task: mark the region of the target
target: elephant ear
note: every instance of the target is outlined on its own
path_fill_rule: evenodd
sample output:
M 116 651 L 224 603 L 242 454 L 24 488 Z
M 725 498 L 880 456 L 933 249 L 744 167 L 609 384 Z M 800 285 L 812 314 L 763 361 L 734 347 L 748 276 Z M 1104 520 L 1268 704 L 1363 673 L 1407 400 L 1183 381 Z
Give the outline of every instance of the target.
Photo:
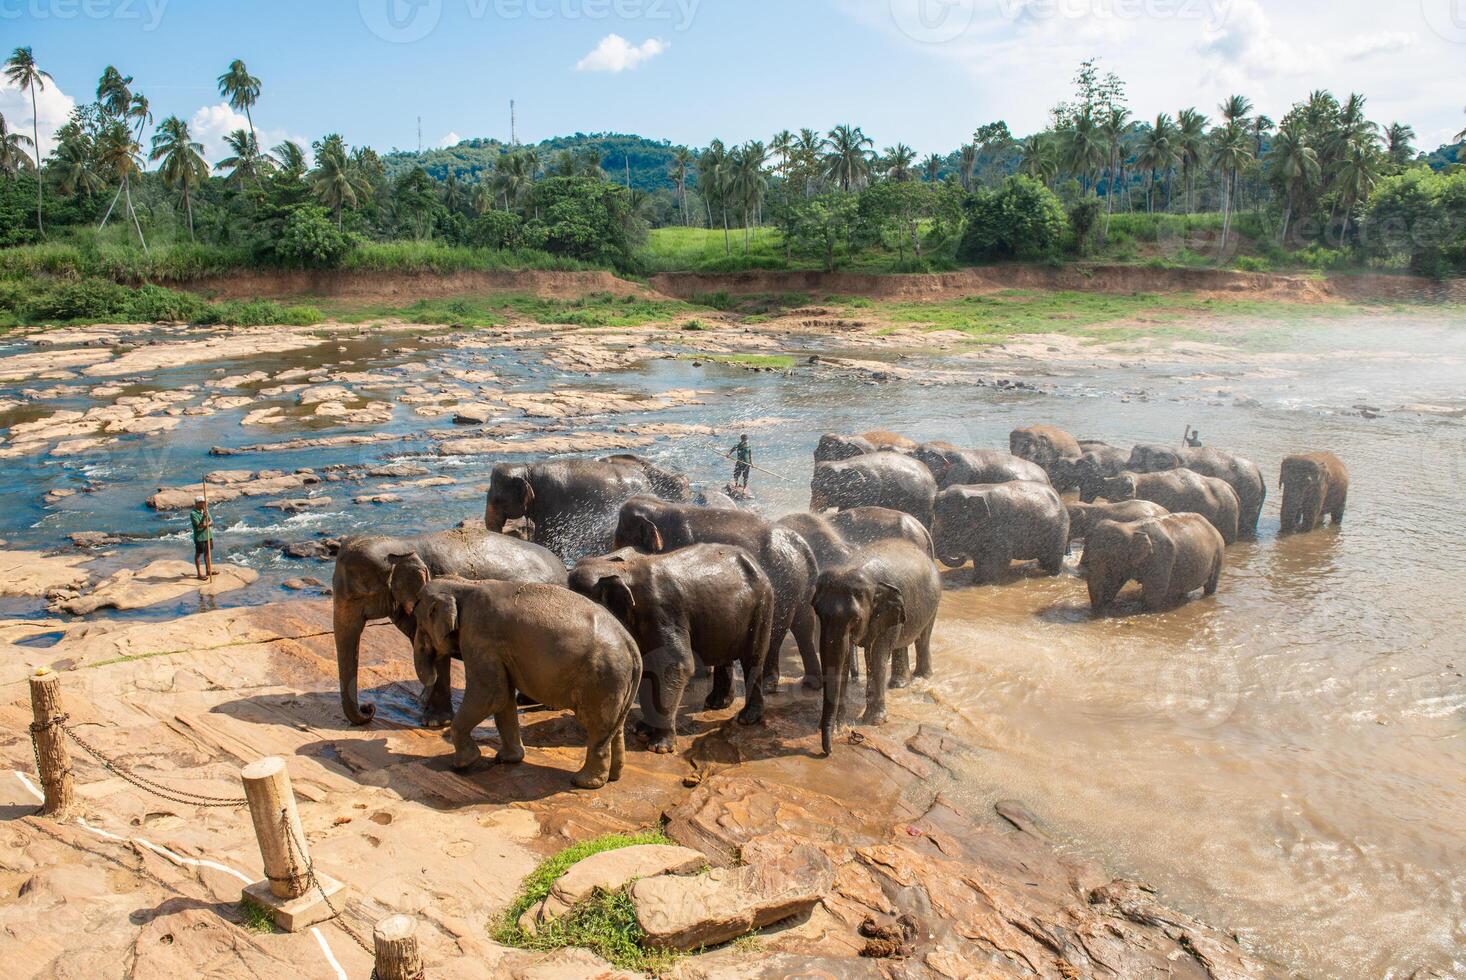
M 1154 546 L 1148 535 L 1136 533 L 1129 544 L 1131 559 L 1137 567 L 1149 561 L 1154 552 Z
M 623 623 L 629 623 L 636 604 L 634 596 L 624 579 L 619 575 L 607 575 L 600 578 L 595 584 L 594 593 L 597 602 L 605 607 Z
M 891 614 L 894 618 L 896 625 L 904 624 L 906 620 L 903 595 L 899 587 L 889 582 L 882 581 L 877 583 L 873 605 L 873 611 L 879 615 Z
M 984 520 L 991 519 L 992 513 L 991 502 L 986 494 L 980 494 L 972 497 L 972 507 L 976 516 Z
M 526 513 L 528 512 L 535 498 L 535 493 L 532 485 L 527 478 L 520 476 L 514 478 L 514 485 L 520 497 L 520 503 Z
M 439 595 L 431 598 L 425 607 L 425 622 L 434 640 L 440 639 L 446 642 L 458 629 L 458 602 L 452 595 Z
M 388 555 L 389 570 L 388 579 L 388 588 L 394 605 L 404 610 L 407 615 L 412 615 L 415 605 L 422 592 L 432 577 L 431 572 L 416 552 Z
M 644 516 L 637 516 L 637 525 L 642 545 L 645 550 L 653 554 L 661 554 L 664 549 L 664 542 L 658 526 L 649 518 Z

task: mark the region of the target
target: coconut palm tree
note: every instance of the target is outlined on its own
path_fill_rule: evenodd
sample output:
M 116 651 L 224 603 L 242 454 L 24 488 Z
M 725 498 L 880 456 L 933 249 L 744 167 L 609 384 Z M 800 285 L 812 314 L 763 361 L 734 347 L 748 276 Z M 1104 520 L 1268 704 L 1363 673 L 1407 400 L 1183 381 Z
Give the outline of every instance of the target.
M 477 214 L 482 215 L 493 209 L 495 202 L 495 195 L 491 181 L 481 179 L 476 185 L 472 198 L 472 206 Z
M 1402 167 L 1407 164 L 1414 153 L 1413 141 L 1416 137 L 1416 133 L 1410 125 L 1396 122 L 1391 124 L 1385 129 L 1386 153 L 1390 160 L 1397 166 Z
M 137 142 L 141 143 L 143 132 L 147 126 L 152 124 L 154 117 L 150 110 L 150 104 L 148 99 L 140 93 L 133 93 L 125 116 L 136 124 L 136 129 L 134 137 Z
M 96 148 L 98 161 L 105 170 L 119 177 L 121 181 L 121 191 L 127 214 L 132 220 L 144 252 L 149 251 L 130 193 L 131 180 L 142 173 L 141 148 L 125 123 L 121 120 L 114 119 L 109 122 L 99 135 Z M 103 228 L 113 210 L 110 206 L 102 222 Z
M 824 151 L 824 141 L 814 129 L 802 128 L 795 140 L 794 156 L 806 198 L 811 197 L 817 191 L 816 182 L 819 176 L 821 167 L 821 158 Z
M 252 120 L 252 108 L 257 102 L 262 90 L 261 80 L 257 77 L 250 75 L 244 62 L 237 58 L 230 63 L 227 71 L 217 78 L 219 94 L 227 99 L 232 109 L 245 112 L 252 144 L 258 145 L 256 135 Z
M 1193 209 L 1193 174 L 1205 164 L 1207 149 L 1207 118 L 1191 107 L 1179 111 L 1176 118 L 1177 133 L 1176 140 L 1186 191 L 1186 210 L 1189 214 Z
M 1027 176 L 1043 181 L 1046 185 L 1050 185 L 1060 172 L 1059 148 L 1055 134 L 1044 132 L 1026 137 L 1020 145 L 1020 172 Z
M 680 208 L 684 225 L 690 225 L 690 216 L 687 212 L 687 198 L 686 193 L 688 179 L 690 175 L 694 160 L 692 152 L 686 147 L 678 147 L 674 153 L 669 172 L 676 186 Z M 788 135 L 787 131 L 782 135 Z
M 731 191 L 734 200 L 738 202 L 742 213 L 746 255 L 749 250 L 749 240 L 750 226 L 761 222 L 761 206 L 767 190 L 767 181 L 764 170 L 767 159 L 767 150 L 762 142 L 752 141 L 736 150 L 732 162 Z
M 1099 124 L 1088 107 L 1077 113 L 1066 130 L 1065 165 L 1068 170 L 1081 179 L 1082 187 L 1087 194 L 1092 187 L 1091 178 L 1105 162 L 1107 150 L 1106 140 Z
M 960 179 L 964 192 L 971 193 L 974 173 L 977 161 L 977 146 L 970 143 L 962 146 L 960 152 Z
M 495 162 L 492 186 L 497 192 L 506 210 L 516 210 L 533 182 L 533 169 L 527 156 L 521 152 L 511 152 L 500 156 Z
M 1377 137 L 1370 133 L 1365 133 L 1349 142 L 1335 180 L 1335 186 L 1340 193 L 1339 208 L 1342 212 L 1341 241 L 1347 237 L 1351 215 L 1354 207 L 1368 196 L 1378 181 L 1380 174 L 1380 163 Z
M 241 188 L 246 179 L 257 179 L 262 165 L 262 158 L 254 136 L 246 130 L 240 129 L 225 135 L 224 141 L 231 151 L 231 155 L 220 160 L 213 168 L 217 171 L 230 171 L 225 182 Z
M 33 119 L 33 131 L 31 143 L 34 154 L 34 163 L 37 176 L 37 202 L 36 211 L 38 234 L 45 236 L 42 216 L 43 192 L 44 181 L 40 178 L 41 164 L 38 125 L 37 92 L 45 89 L 45 83 L 52 80 L 50 75 L 37 66 L 31 47 L 16 47 L 5 65 L 5 77 L 23 93 L 29 91 L 31 96 Z
M 97 102 L 107 113 L 116 118 L 123 118 L 131 105 L 132 97 L 130 86 L 133 80 L 132 76 L 123 76 L 117 68 L 109 65 L 100 77 L 96 93 Z
M 864 134 L 860 127 L 842 124 L 831 130 L 826 139 L 825 176 L 836 183 L 847 193 L 859 188 L 869 176 L 871 168 L 870 157 L 875 143 Z
M 1245 123 L 1252 110 L 1253 106 L 1249 99 L 1241 95 L 1231 95 L 1218 106 L 1218 110 L 1227 123 Z
M 721 213 L 725 242 L 725 254 L 731 254 L 730 226 L 728 220 L 728 208 L 732 185 L 733 157 L 720 139 L 714 139 L 698 159 L 698 183 L 708 210 L 709 227 L 713 227 L 713 209 L 715 205 Z
M 81 134 L 71 139 L 59 138 L 51 167 L 58 175 L 58 187 L 62 194 L 71 197 L 89 197 L 105 189 L 106 183 L 95 168 L 95 149 L 90 139 Z
M 1113 197 L 1116 184 L 1124 185 L 1124 162 L 1123 141 L 1124 135 L 1130 124 L 1129 112 L 1124 107 L 1114 106 L 1101 118 L 1099 129 L 1105 144 L 1106 152 L 1107 185 L 1106 192 L 1106 215 L 1105 236 L 1108 231 L 1109 216 L 1113 211 Z
M 795 149 L 796 142 L 793 133 L 787 129 L 785 129 L 774 135 L 769 146 L 770 151 L 778 156 L 780 161 L 778 171 L 780 176 L 787 180 L 789 176 L 790 162 Z
M 898 182 L 906 182 L 912 179 L 912 171 L 917 155 L 915 150 L 903 143 L 899 143 L 894 146 L 886 148 L 883 162 L 888 178 Z
M 1268 168 L 1283 189 L 1286 209 L 1278 242 L 1284 243 L 1296 202 L 1318 184 L 1321 172 L 1317 153 L 1307 142 L 1307 137 L 1301 122 L 1296 120 L 1285 125 L 1273 138 L 1267 157 Z
M 1176 144 L 1176 126 L 1168 114 L 1162 113 L 1157 115 L 1154 125 L 1142 135 L 1140 151 L 1137 157 L 1137 165 L 1146 172 L 1146 201 L 1148 213 L 1153 213 L 1153 190 L 1160 174 L 1166 175 L 1169 186 L 1169 174 L 1181 157 Z
M 271 154 L 282 174 L 292 180 L 299 180 L 305 173 L 308 168 L 304 148 L 297 143 L 288 139 L 276 145 L 272 150 Z
M 945 159 L 938 154 L 933 153 L 928 155 L 922 162 L 921 168 L 924 179 L 928 182 L 935 183 L 939 179 L 940 173 L 945 164 Z
M 13 176 L 22 170 L 30 170 L 34 168 L 34 164 L 22 147 L 32 145 L 32 139 L 22 134 L 9 131 L 3 115 L 0 113 L 0 175 Z
M 176 116 L 171 116 L 164 120 L 153 138 L 150 159 L 155 162 L 162 160 L 159 174 L 165 186 L 177 189 L 181 194 L 187 217 L 191 240 L 196 240 L 191 204 L 193 190 L 207 182 L 209 171 L 208 165 L 204 159 L 202 145 L 192 139 L 187 124 Z
M 314 194 L 321 203 L 333 211 L 339 229 L 342 225 L 344 209 L 355 207 L 369 196 L 372 185 L 349 158 L 342 137 L 333 133 L 316 144 L 316 167 L 309 173 L 309 180 Z
M 1252 156 L 1251 141 L 1245 128 L 1239 121 L 1233 121 L 1213 131 L 1211 161 L 1213 167 L 1219 174 L 1223 187 L 1223 223 L 1222 248 L 1226 247 L 1229 231 L 1233 191 L 1237 176 Z

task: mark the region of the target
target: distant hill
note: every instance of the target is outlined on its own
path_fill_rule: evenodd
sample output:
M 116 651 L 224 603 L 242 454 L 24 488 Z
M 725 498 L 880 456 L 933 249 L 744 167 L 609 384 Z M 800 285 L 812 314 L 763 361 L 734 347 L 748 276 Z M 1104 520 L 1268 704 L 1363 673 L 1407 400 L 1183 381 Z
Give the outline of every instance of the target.
M 602 168 L 613 182 L 624 183 L 629 169 L 631 187 L 650 192 L 673 189 L 674 183 L 670 176 L 671 165 L 677 146 L 665 140 L 657 141 L 634 135 L 609 133 L 578 134 L 556 137 L 533 145 L 544 166 L 559 152 L 567 149 L 582 153 L 594 150 L 600 154 Z M 491 169 L 496 159 L 511 147 L 498 139 L 468 139 L 450 147 L 427 150 L 421 152 L 395 151 L 382 157 L 389 176 L 393 177 L 415 166 L 422 166 L 434 179 L 443 180 L 452 169 L 460 182 L 474 183 L 484 171 Z

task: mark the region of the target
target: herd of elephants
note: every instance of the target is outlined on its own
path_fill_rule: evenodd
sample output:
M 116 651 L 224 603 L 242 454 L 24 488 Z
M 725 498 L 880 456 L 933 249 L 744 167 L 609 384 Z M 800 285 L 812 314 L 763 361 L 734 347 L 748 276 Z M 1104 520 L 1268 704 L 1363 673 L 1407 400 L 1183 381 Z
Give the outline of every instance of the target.
M 357 694 L 360 637 L 367 622 L 388 617 L 412 642 L 426 726 L 451 728 L 456 770 L 480 764 L 473 729 L 493 714 L 502 744 L 496 761 L 513 764 L 525 756 L 517 719 L 520 702 L 572 710 L 587 734 L 587 756 L 573 783 L 592 790 L 620 777 L 628 715 L 640 703 L 639 731 L 653 752 L 674 752 L 677 713 L 687 684 L 701 669 L 713 671 L 705 709 L 724 709 L 734 701 L 733 664 L 741 665 L 745 693 L 739 723 L 759 722 L 767 693 L 778 689 L 782 640 L 792 631 L 803 663 L 803 686 L 822 691 L 821 738 L 826 756 L 842 718 L 847 684 L 858 674 L 852 651 L 865 651 L 867 726 L 885 721 L 886 691 L 932 673 L 930 646 L 942 588 L 936 561 L 957 569 L 971 561 L 975 583 L 999 580 L 1014 561 L 1035 561 L 1046 574 L 1059 575 L 1073 541 L 1084 539 L 1081 566 L 1096 615 L 1112 603 L 1127 581 L 1139 581 L 1145 611 L 1161 610 L 1198 589 L 1216 591 L 1227 545 L 1255 533 L 1267 486 L 1253 462 L 1215 449 L 1139 445 L 1128 451 L 1041 425 L 1013 431 L 1008 452 L 915 442 L 888 432 L 823 436 L 816 450 L 809 511 L 769 520 L 718 492 L 695 492 L 686 477 L 635 455 L 497 465 L 492 474 L 483 523 L 412 537 L 361 536 L 343 541 L 334 573 L 334 623 L 342 706 L 350 723 L 365 724 L 375 713 Z M 1332 453 L 1289 456 L 1281 465 L 1282 532 L 1312 531 L 1326 517 L 1341 522 L 1349 483 L 1345 467 Z M 450 659 L 462 660 L 466 681 L 461 706 L 453 710 Z

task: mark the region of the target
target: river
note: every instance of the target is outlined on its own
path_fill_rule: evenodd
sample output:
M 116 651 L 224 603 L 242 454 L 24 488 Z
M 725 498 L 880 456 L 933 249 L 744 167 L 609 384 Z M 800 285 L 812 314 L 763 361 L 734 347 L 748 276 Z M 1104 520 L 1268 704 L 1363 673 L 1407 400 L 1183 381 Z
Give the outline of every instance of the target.
M 882 428 L 979 447 L 1002 447 L 1014 426 L 1043 421 L 1114 443 L 1177 442 L 1186 425 L 1198 427 L 1207 443 L 1254 459 L 1271 483 L 1258 540 L 1231 547 L 1219 594 L 1160 615 L 1089 616 L 1083 584 L 1073 573 L 971 588 L 967 571 L 950 572 L 934 649 L 937 677 L 893 698 L 893 711 L 947 724 L 982 750 L 963 762 L 965 778 L 944 791 L 976 808 L 1020 798 L 1062 842 L 1157 886 L 1166 900 L 1236 932 L 1254 950 L 1308 976 L 1466 975 L 1466 642 L 1461 636 L 1466 573 L 1466 420 L 1394 410 L 1407 402 L 1466 406 L 1466 330 L 1443 316 L 1380 316 L 1309 326 L 1285 354 L 1229 356 L 967 359 L 885 349 L 852 351 L 830 336 L 781 339 L 801 367 L 788 373 L 661 359 L 587 378 L 546 366 L 536 348 L 416 345 L 409 335 L 352 335 L 287 353 L 188 364 L 126 383 L 127 394 L 205 384 L 226 373 L 487 367 L 525 390 L 561 385 L 611 392 L 699 388 L 704 403 L 659 411 L 652 420 L 727 426 L 774 415 L 785 422 L 751 432 L 760 463 L 783 478 L 755 473 L 754 490 L 770 515 L 805 506 L 812 450 L 821 432 Z M 185 419 L 172 433 L 128 438 L 66 460 L 37 455 L 3 462 L 0 534 L 7 548 L 56 549 L 73 530 L 138 534 L 93 564 L 100 573 L 166 556 L 188 558 L 185 514 L 153 514 L 141 502 L 160 486 L 187 483 L 208 469 L 321 467 L 393 459 L 454 478 L 453 485 L 400 490 L 401 502 L 366 506 L 332 486 L 333 506 L 287 517 L 255 500 L 218 504 L 218 559 L 257 568 L 259 582 L 213 599 L 189 598 L 128 615 L 166 617 L 220 605 L 278 601 L 283 580 L 311 574 L 329 580 L 329 565 L 284 559 L 277 542 L 363 531 L 421 531 L 478 515 L 491 458 L 438 456 L 430 440 L 213 458 L 207 451 L 338 429 L 306 415 L 266 430 L 240 426 L 245 408 Z M 1276 470 L 1284 454 L 1317 449 L 1335 451 L 1352 470 L 1350 506 L 1343 527 L 1279 539 Z M 99 403 L 86 389 L 99 380 L 29 380 L 0 384 L 1 426 Z M 953 367 L 1032 383 L 1034 389 L 902 379 L 882 381 L 804 365 L 810 353 L 884 358 L 914 373 Z M 727 467 L 711 452 L 731 437 L 663 440 L 642 452 L 717 486 Z M 384 432 L 453 428 L 400 406 Z M 40 616 L 37 599 L 3 598 L 0 616 Z M 626 417 L 591 419 L 576 428 L 610 432 Z M 0 359 L 33 350 L 25 339 L 0 343 Z M 56 487 L 87 490 L 48 506 L 41 497 Z M 159 339 L 140 327 L 132 341 Z

